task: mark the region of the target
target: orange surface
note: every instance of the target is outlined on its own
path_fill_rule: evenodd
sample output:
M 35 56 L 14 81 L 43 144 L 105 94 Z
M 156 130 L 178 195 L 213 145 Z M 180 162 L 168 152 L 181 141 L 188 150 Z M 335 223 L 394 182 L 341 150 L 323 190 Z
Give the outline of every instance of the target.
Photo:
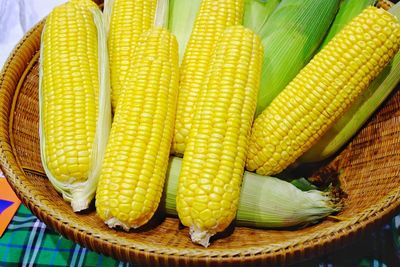
M 4 200 L 14 202 L 13 204 L 0 213 L 0 237 L 2 236 L 9 223 L 10 223 L 19 206 L 21 202 L 20 201 L 10 186 L 5 178 L 1 178 L 1 175 L 0 178 L 0 200 Z

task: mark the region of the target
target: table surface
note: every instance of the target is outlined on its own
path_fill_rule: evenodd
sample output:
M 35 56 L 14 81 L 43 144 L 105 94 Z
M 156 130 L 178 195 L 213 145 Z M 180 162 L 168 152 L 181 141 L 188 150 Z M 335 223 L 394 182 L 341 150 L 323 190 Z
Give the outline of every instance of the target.
M 4 234 L 0 239 L 0 266 L 123 266 L 134 266 L 94 252 L 75 243 L 63 237 L 49 228 L 29 211 L 25 206 L 21 205 Z M 295 265 L 300 267 L 311 266 L 333 266 L 375 266 L 400 266 L 400 214 L 361 240 L 340 250 L 322 257 Z M 0 52 L 0 66 L 2 66 L 12 49 L 26 31 L 44 16 L 56 5 L 67 0 L 0 0 Z

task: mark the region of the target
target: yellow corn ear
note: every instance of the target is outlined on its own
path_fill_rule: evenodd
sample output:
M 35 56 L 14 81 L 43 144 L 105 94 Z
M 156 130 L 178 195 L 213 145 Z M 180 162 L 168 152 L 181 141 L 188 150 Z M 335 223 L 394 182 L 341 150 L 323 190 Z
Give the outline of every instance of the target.
M 45 154 L 48 168 L 59 181 L 66 182 L 71 180 L 78 181 L 86 181 L 88 173 L 92 146 L 95 135 L 97 111 L 97 102 L 99 86 L 98 65 L 97 31 L 90 12 L 84 5 L 91 3 L 97 8 L 91 1 L 84 1 L 80 4 L 76 1 L 71 1 L 54 9 L 47 18 L 43 36 L 44 41 L 43 58 L 42 62 L 44 74 L 42 78 L 43 97 L 42 101 L 43 113 L 43 123 L 46 146 Z
M 39 78 L 39 112 L 40 148 L 42 164 L 47 176 L 54 187 L 71 205 L 74 211 L 79 211 L 87 208 L 94 196 L 100 167 L 108 136 L 111 123 L 111 112 L 109 98 L 108 69 L 107 50 L 105 31 L 103 26 L 102 13 L 96 4 L 89 0 L 72 0 L 55 8 L 47 17 L 41 40 Z
M 283 171 L 316 142 L 367 87 L 397 52 L 399 48 L 400 38 L 400 25 L 396 17 L 382 9 L 374 7 L 369 7 L 356 17 L 333 38 L 289 84 L 272 102 L 255 121 L 252 129 L 246 166 L 248 170 L 264 175 L 272 175 Z
M 177 211 L 182 224 L 190 227 L 191 237 L 194 242 L 208 246 L 210 236 L 225 229 L 235 217 L 237 209 L 245 163 L 248 140 L 255 111 L 259 84 L 263 50 L 260 39 L 250 30 L 240 26 L 231 26 L 226 29 L 222 35 L 211 58 L 210 66 L 206 80 L 203 84 L 195 110 L 184 156 L 179 180 L 177 196 Z
M 113 122 L 96 194 L 96 203 L 97 213 L 110 227 L 121 226 L 126 230 L 139 227 L 146 223 L 153 215 L 157 208 L 162 194 L 167 168 L 174 124 L 179 79 L 178 48 L 175 37 L 164 28 L 154 28 L 141 36 L 134 55 L 132 68 L 128 74 L 116 108 Z
M 108 44 L 110 68 L 112 109 L 115 111 L 116 104 L 124 83 L 127 78 L 129 70 L 132 66 L 133 55 L 139 39 L 140 35 L 150 29 L 154 23 L 157 0 L 105 0 L 105 13 L 107 18 L 105 23 L 108 28 Z
M 172 151 L 176 154 L 183 154 L 185 147 L 185 143 L 190 129 L 195 107 L 201 86 L 204 82 L 207 71 L 210 64 L 210 59 L 219 37 L 228 26 L 241 24 L 243 15 L 243 0 L 202 0 L 199 11 L 195 20 L 192 32 L 185 50 L 182 62 L 176 119 Z

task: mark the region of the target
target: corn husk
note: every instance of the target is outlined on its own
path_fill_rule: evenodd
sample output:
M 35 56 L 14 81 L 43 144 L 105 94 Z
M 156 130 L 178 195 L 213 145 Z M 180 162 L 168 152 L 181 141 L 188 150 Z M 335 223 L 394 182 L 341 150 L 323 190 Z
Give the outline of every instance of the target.
M 333 213 L 338 212 L 341 208 L 341 202 L 330 192 L 325 192 L 317 190 L 302 191 L 292 184 L 283 180 L 272 177 L 259 175 L 246 171 L 244 174 L 239 203 L 236 220 L 236 225 L 261 228 L 280 228 L 303 225 L 314 223 Z M 168 176 L 165 189 L 165 210 L 167 214 L 176 216 L 176 195 L 178 184 L 178 179 L 181 169 L 182 159 L 178 157 L 171 157 L 168 172 Z

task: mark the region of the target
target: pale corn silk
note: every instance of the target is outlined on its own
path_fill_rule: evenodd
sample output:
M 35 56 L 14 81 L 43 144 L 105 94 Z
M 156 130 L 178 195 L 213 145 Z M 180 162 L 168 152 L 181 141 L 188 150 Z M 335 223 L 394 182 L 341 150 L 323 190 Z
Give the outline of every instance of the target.
M 68 0 L 0 0 L 0 69 L 3 65 L 14 47 L 28 30 L 49 13 L 54 7 L 67 1 Z

